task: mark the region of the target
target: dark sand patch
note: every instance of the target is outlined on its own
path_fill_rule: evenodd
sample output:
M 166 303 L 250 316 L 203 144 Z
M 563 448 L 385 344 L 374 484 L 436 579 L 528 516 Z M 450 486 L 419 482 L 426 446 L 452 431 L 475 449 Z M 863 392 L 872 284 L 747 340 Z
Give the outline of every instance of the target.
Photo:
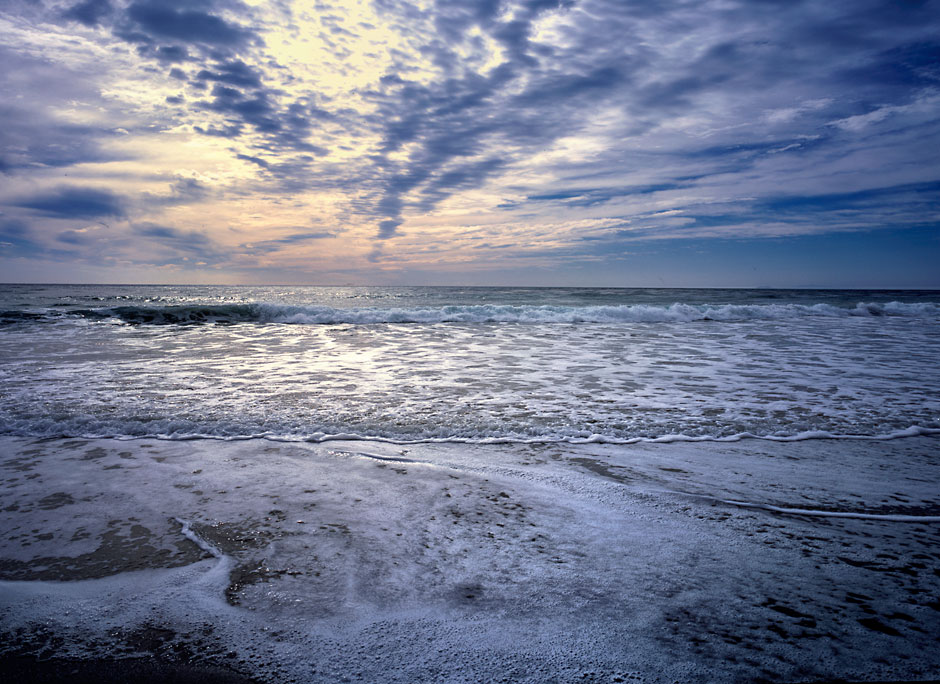
M 206 552 L 193 542 L 181 535 L 175 535 L 170 547 L 160 545 L 160 538 L 148 528 L 130 521 L 112 520 L 107 523 L 108 530 L 99 537 L 99 546 L 93 551 L 75 556 L 51 556 L 39 557 L 26 561 L 4 558 L 0 558 L 0 580 L 40 581 L 70 581 L 96 579 L 136 570 L 178 567 L 190 564 L 210 557 Z M 179 529 L 179 523 L 172 521 L 173 525 Z
M 56 492 L 40 499 L 37 503 L 37 507 L 43 510 L 52 510 L 67 505 L 74 504 L 75 502 L 74 498 L 69 494 L 65 492 Z
M 0 680 L 20 684 L 60 684 L 65 681 L 71 684 L 125 684 L 132 682 L 139 684 L 260 684 L 261 680 L 251 678 L 219 667 L 171 663 L 146 658 L 75 660 L 59 659 L 39 660 L 24 657 L 0 658 Z
M 272 567 L 267 558 L 258 556 L 258 552 L 262 551 L 275 541 L 293 533 L 274 526 L 285 522 L 287 518 L 285 511 L 273 508 L 262 520 L 233 523 L 221 522 L 209 525 L 199 524 L 192 525 L 193 532 L 224 554 L 235 558 L 238 564 L 229 572 L 229 583 L 224 592 L 227 603 L 233 606 L 241 605 L 242 592 L 251 585 L 267 582 L 287 576 L 298 576 L 306 573 L 292 567 Z
M 613 471 L 612 468 L 616 468 L 623 471 L 623 467 L 606 464 L 596 459 L 581 457 L 569 458 L 569 461 L 599 475 L 617 481 L 627 483 L 635 479 Z

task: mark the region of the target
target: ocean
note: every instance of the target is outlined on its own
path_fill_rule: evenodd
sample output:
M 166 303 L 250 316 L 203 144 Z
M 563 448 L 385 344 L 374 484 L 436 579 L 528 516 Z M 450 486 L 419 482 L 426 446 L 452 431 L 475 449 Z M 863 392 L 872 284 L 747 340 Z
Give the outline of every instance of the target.
M 645 440 L 847 437 L 883 438 L 940 432 L 940 292 L 402 287 L 68 286 L 13 285 L 0 288 L 0 434 L 27 436 L 201 438 L 295 440 L 365 439 L 401 442 L 631 442 Z
M 894 291 L 404 287 L 313 287 L 0 285 L 0 680 L 31 681 L 380 682 L 710 682 L 940 679 L 940 351 L 940 292 Z

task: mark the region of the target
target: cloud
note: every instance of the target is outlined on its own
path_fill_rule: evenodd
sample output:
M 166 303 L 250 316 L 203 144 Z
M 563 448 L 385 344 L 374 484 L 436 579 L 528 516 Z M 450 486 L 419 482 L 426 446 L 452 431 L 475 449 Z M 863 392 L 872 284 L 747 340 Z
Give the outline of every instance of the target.
M 31 210 L 42 216 L 67 219 L 91 219 L 120 216 L 124 213 L 122 199 L 108 191 L 90 187 L 62 186 L 11 203 L 11 205 Z
M 473 24 L 506 48 L 508 59 L 486 74 L 469 69 L 428 85 L 415 83 L 388 73 L 383 80 L 384 90 L 374 93 L 383 123 L 380 164 L 386 172 L 374 209 L 381 218 L 377 237 L 383 241 L 395 235 L 407 207 L 428 211 L 457 191 L 479 186 L 507 166 L 509 154 L 486 154 L 487 148 L 499 145 L 512 154 L 548 144 L 570 130 L 571 118 L 565 116 L 566 110 L 584 97 L 602 98 L 628 77 L 622 64 L 604 63 L 582 70 L 577 64 L 571 72 L 540 68 L 540 57 L 530 54 L 532 25 L 545 12 L 563 7 L 563 3 L 542 1 L 517 3 L 514 18 L 500 22 L 496 3 L 485 3 L 474 10 L 440 2 L 437 7 L 445 12 L 435 26 L 451 37 Z M 435 39 L 426 46 L 426 53 L 446 72 L 455 72 L 460 61 L 453 47 Z M 393 156 L 407 144 L 415 149 L 403 163 L 395 160 Z M 405 199 L 417 192 L 420 198 Z
M 269 162 L 263 159 L 256 156 L 242 154 L 240 153 L 236 154 L 236 158 L 247 161 L 260 167 L 264 169 L 269 169 L 271 165 Z
M 138 260 L 155 264 L 177 264 L 181 261 L 201 260 L 209 264 L 228 259 L 227 253 L 208 236 L 204 232 L 180 229 L 174 227 L 150 223 L 134 224 L 131 230 L 134 237 L 141 238 L 146 245 L 145 249 L 139 252 Z
M 42 253 L 43 249 L 35 240 L 25 221 L 4 219 L 0 216 L 0 256 L 13 256 L 28 257 Z
M 936 181 L 879 187 L 850 192 L 767 196 L 752 204 L 752 220 L 770 214 L 781 220 L 796 219 L 823 226 L 835 220 L 845 221 L 847 216 L 863 218 L 869 226 L 880 221 L 892 227 L 906 224 L 927 225 L 933 224 L 940 213 L 940 172 Z
M 89 27 L 95 26 L 112 13 L 113 9 L 109 0 L 85 0 L 84 2 L 80 2 L 68 8 L 62 15 L 65 19 L 76 21 Z
M 158 60 L 164 63 L 175 63 L 184 62 L 190 59 L 189 53 L 184 47 L 178 46 L 161 46 L 154 50 L 154 54 Z M 146 54 L 145 50 L 142 54 Z
M 142 202 L 151 207 L 175 206 L 202 203 L 212 191 L 205 184 L 192 177 L 179 177 L 171 184 L 169 194 L 162 193 L 158 194 L 147 193 L 142 196 Z
M 109 161 L 120 157 L 116 153 L 105 151 L 101 143 L 115 135 L 113 131 L 103 127 L 56 121 L 43 112 L 9 105 L 0 104 L 0 119 L 4 122 L 0 129 L 0 173 L 11 173 L 36 167 L 61 168 L 79 164 Z
M 151 224 L 143 224 L 133 228 L 138 235 L 174 242 L 184 242 L 192 244 L 204 244 L 208 242 L 206 236 L 201 234 L 181 231 L 175 228 Z
M 555 193 L 540 195 L 531 195 L 526 198 L 526 202 L 541 201 L 557 202 L 572 207 L 585 207 L 610 201 L 611 199 L 641 195 L 648 195 L 669 190 L 675 190 L 690 186 L 688 184 L 672 183 L 660 183 L 640 186 L 610 187 L 574 189 Z
M 178 108 L 168 125 L 175 126 L 182 120 L 192 121 L 192 131 L 212 137 L 243 141 L 254 152 L 273 153 L 283 158 L 267 167 L 267 177 L 290 181 L 303 172 L 312 156 L 326 154 L 326 147 L 309 139 L 316 122 L 330 120 L 334 114 L 317 105 L 313 93 L 299 100 L 286 96 L 282 88 L 267 83 L 271 76 L 280 76 L 272 59 L 259 60 L 263 43 L 254 25 L 258 11 L 234 0 L 201 0 L 194 2 L 179 0 L 134 0 L 125 7 L 106 14 L 103 7 L 81 4 L 70 9 L 67 14 L 73 20 L 105 25 L 105 17 L 114 36 L 136 45 L 139 57 L 169 68 L 167 75 L 174 80 L 187 81 L 191 91 L 208 90 L 208 99 L 175 93 L 164 96 L 163 101 Z M 192 64 L 190 73 L 176 65 Z M 242 150 L 243 155 L 257 157 Z
M 74 230 L 68 230 L 58 233 L 55 239 L 60 242 L 72 245 L 87 245 L 93 241 L 92 237 L 83 232 Z
M 68 0 L 47 5 L 10 2 L 0 86 L 11 95 L 0 106 L 0 169 L 9 216 L 26 222 L 28 239 L 49 249 L 122 254 L 157 249 L 166 261 L 205 250 L 214 265 L 241 258 L 245 244 L 272 269 L 290 259 L 290 246 L 311 244 L 358 269 L 423 268 L 432 263 L 480 264 L 538 255 L 541 264 L 581 255 L 620 254 L 632 241 L 802 234 L 930 225 L 938 212 L 930 197 L 940 173 L 934 153 L 940 139 L 936 110 L 940 96 L 940 10 L 936 1 L 894 3 L 860 0 L 850 7 L 814 0 L 800 2 L 559 0 L 376 0 L 360 4 L 320 0 L 310 12 L 299 3 L 244 3 L 237 0 Z M 108 217 L 124 219 L 107 240 L 82 223 Z M 313 219 L 330 232 L 284 229 Z
M 133 156 L 128 150 L 117 151 L 108 147 L 109 141 L 115 137 L 117 125 L 113 113 L 102 114 L 102 106 L 94 116 L 70 117 L 61 102 L 100 103 L 100 97 L 94 82 L 86 79 L 81 68 L 57 65 L 33 51 L 15 49 L 10 45 L 0 47 L 0 91 L 10 94 L 0 102 L 0 173 L 17 175 L 45 169 L 62 169 L 80 164 L 104 163 Z
M 218 63 L 217 71 L 213 72 L 203 69 L 196 75 L 196 79 L 214 81 L 237 87 L 250 88 L 261 88 L 261 78 L 260 73 L 240 60 Z
M 228 21 L 212 13 L 194 9 L 188 9 L 188 3 L 178 3 L 165 0 L 138 0 L 127 7 L 126 14 L 139 34 L 150 38 L 173 39 L 188 43 L 227 47 L 237 47 L 250 42 L 254 37 L 254 33 L 250 30 Z M 129 37 L 135 34 L 127 33 Z
M 239 246 L 251 253 L 258 254 L 267 253 L 280 250 L 286 247 L 306 242 L 322 240 L 336 237 L 335 233 L 323 231 L 315 232 L 306 231 L 291 234 L 275 239 L 246 243 Z
M 835 168 L 857 148 L 855 142 L 833 131 L 830 122 L 837 118 L 844 129 L 881 120 L 907 109 L 920 90 L 940 84 L 935 62 L 936 42 L 916 37 L 930 34 L 919 21 L 936 24 L 926 5 L 912 5 L 906 18 L 886 17 L 878 3 L 868 2 L 851 10 L 818 6 L 812 13 L 796 3 L 732 4 L 718 12 L 711 4 L 660 3 L 650 7 L 602 0 L 579 3 L 536 2 L 434 3 L 431 30 L 409 6 L 389 1 L 382 8 L 412 26 L 412 36 L 441 73 L 431 81 L 409 78 L 407 70 L 387 71 L 369 97 L 377 105 L 376 124 L 381 138 L 374 176 L 364 182 L 374 193 L 371 208 L 380 242 L 399 235 L 409 216 L 432 210 L 455 195 L 481 187 L 573 135 L 596 136 L 598 148 L 590 157 L 590 172 L 597 184 L 587 185 L 575 159 L 556 162 L 551 188 L 498 204 L 505 211 L 520 211 L 546 199 L 569 210 L 615 207 L 630 212 L 678 199 L 676 206 L 696 206 L 678 197 L 684 191 L 719 192 L 719 197 L 740 195 L 745 172 L 755 194 L 772 194 L 771 168 L 781 170 L 795 163 Z M 502 61 L 479 67 L 473 52 L 488 39 L 502 47 Z M 594 129 L 595 114 L 617 112 L 599 135 Z M 875 88 L 884 101 L 873 109 L 869 99 Z M 863 77 L 851 71 L 861 61 L 871 73 Z M 726 224 L 733 233 L 744 223 L 729 218 Z M 828 37 L 832 31 L 846 44 L 833 44 Z M 897 32 L 886 35 L 883 20 Z M 769 211 L 767 206 L 754 203 L 751 209 Z
M 264 91 L 247 94 L 238 89 L 220 84 L 216 84 L 213 88 L 211 93 L 213 100 L 202 105 L 207 109 L 235 117 L 251 125 L 261 132 L 270 133 L 278 131 L 281 127 L 280 122 L 274 117 L 275 107 Z

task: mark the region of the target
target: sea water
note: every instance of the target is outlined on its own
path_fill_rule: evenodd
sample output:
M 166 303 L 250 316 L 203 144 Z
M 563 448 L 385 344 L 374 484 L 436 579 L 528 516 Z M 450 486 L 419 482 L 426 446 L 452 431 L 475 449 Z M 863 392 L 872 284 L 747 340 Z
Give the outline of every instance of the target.
M 907 291 L 605 289 L 569 288 L 127 286 L 8 285 L 0 287 L 0 434 L 39 437 L 265 438 L 275 440 L 369 439 L 402 442 L 609 442 L 734 439 L 747 436 L 786 440 L 820 437 L 883 438 L 940 432 L 940 293 Z
M 940 678 L 940 629 L 940 293 L 934 292 L 345 287 L 14 286 L 0 287 L 0 671 L 19 655 L 34 659 L 142 658 L 225 665 L 268 682 L 649 682 L 919 680 Z

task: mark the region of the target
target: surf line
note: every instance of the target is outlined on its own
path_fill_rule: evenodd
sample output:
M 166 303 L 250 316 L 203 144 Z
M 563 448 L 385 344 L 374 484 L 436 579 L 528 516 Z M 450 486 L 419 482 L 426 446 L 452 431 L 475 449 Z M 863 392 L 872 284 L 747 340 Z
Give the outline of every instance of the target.
M 895 522 L 932 523 L 940 522 L 940 515 L 928 515 L 882 514 L 847 511 L 830 511 L 806 509 L 783 507 L 766 504 L 701 497 L 714 501 L 738 507 L 760 509 L 782 514 L 808 516 L 846 518 Z
M 173 520 L 181 525 L 180 533 L 199 547 L 214 557 L 221 560 L 226 558 L 222 551 L 195 532 L 192 528 L 190 522 L 174 516 Z

